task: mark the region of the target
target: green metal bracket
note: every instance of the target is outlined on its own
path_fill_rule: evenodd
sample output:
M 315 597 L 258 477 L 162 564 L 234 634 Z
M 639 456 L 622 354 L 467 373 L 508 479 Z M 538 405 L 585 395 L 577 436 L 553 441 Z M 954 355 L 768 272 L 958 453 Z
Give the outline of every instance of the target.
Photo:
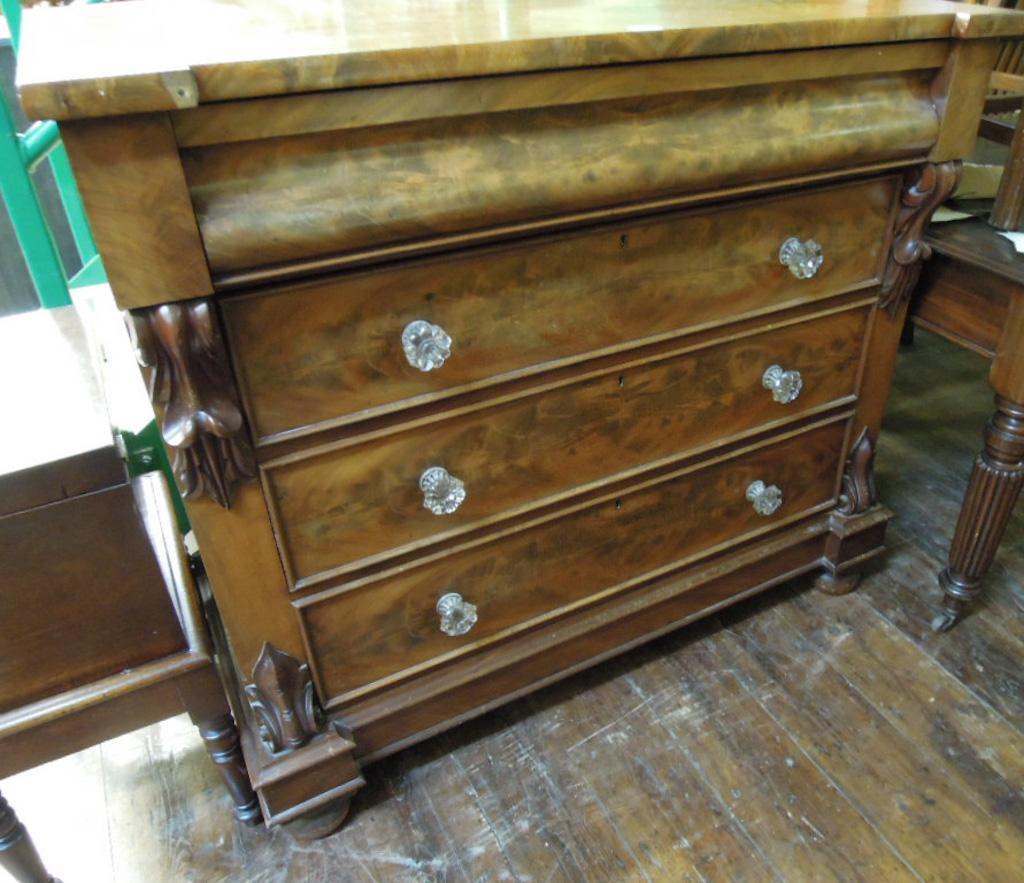
M 0 0 L 0 7 L 7 22 L 13 48 L 17 51 L 20 37 L 21 11 L 22 13 L 20 0 Z
M 3 198 L 41 304 L 48 308 L 71 304 L 63 267 L 34 188 L 28 167 L 24 160 L 25 149 L 5 101 L 0 100 L 0 194 Z
M 155 419 L 149 423 L 137 434 L 124 430 L 119 431 L 123 441 L 129 475 L 133 477 L 149 472 L 159 470 L 163 472 L 168 481 L 180 532 L 184 535 L 191 529 L 184 504 L 177 490 L 170 461 Z

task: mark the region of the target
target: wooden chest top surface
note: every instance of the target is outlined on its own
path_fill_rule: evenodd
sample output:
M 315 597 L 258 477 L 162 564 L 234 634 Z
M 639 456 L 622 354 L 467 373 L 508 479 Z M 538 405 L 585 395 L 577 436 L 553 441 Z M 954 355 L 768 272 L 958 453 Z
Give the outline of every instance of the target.
M 529 0 L 466 2 L 462 0 L 307 0 L 301 4 L 247 0 L 138 0 L 25 12 L 18 78 L 22 101 L 31 116 L 60 119 L 173 109 L 227 99 L 426 80 L 828 46 L 930 39 L 1014 36 L 1024 33 L 1024 17 L 994 8 L 935 0 L 820 0 L 816 2 L 740 0 L 662 2 L 658 0 Z

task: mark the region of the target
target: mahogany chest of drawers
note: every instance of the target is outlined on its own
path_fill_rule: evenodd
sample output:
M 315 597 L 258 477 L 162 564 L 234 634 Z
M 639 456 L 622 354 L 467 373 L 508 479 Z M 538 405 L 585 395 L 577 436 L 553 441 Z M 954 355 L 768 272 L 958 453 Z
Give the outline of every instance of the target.
M 854 587 L 858 565 L 881 550 L 888 512 L 877 503 L 870 470 L 908 294 L 927 250 L 920 235 L 932 211 L 956 186 L 960 160 L 971 148 L 999 38 L 1024 32 L 1016 14 L 929 0 L 853 3 L 457 2 L 270 5 L 203 1 L 46 9 L 26 15 L 19 86 L 30 114 L 58 118 L 119 304 L 126 310 L 210 578 L 251 774 L 268 822 L 316 836 L 338 826 L 369 762 L 520 694 L 800 573 L 820 570 L 819 586 L 836 594 Z M 90 44 L 90 64 L 67 62 L 68 48 Z

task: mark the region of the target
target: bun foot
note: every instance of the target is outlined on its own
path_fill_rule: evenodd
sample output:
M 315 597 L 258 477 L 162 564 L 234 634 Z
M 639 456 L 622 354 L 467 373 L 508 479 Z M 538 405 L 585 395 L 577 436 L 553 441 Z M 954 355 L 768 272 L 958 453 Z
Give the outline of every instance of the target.
M 828 571 L 819 574 L 815 582 L 815 588 L 828 595 L 844 595 L 855 590 L 861 579 L 861 573 L 855 571 L 836 574 Z
M 299 841 L 309 841 L 323 838 L 333 833 L 339 829 L 348 815 L 350 803 L 350 799 L 341 799 L 332 802 L 318 810 L 304 815 L 284 824 L 283 828 Z

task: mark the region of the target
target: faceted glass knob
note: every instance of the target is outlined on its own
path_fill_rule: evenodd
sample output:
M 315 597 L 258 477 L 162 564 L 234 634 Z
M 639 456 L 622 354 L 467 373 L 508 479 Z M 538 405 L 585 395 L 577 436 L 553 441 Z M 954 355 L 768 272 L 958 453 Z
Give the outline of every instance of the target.
M 420 477 L 419 486 L 423 494 L 423 506 L 436 515 L 445 515 L 454 513 L 465 499 L 467 494 L 464 483 L 442 467 L 434 466 L 425 470 Z
M 783 500 L 781 488 L 774 485 L 765 485 L 763 481 L 757 480 L 749 485 L 746 491 L 746 498 L 752 505 L 756 513 L 762 516 L 771 516 L 781 507 Z
M 410 365 L 424 373 L 440 368 L 450 356 L 452 341 L 448 334 L 439 326 L 423 320 L 416 320 L 407 325 L 402 334 L 402 344 L 406 358 Z
M 783 404 L 789 404 L 798 398 L 802 390 L 802 377 L 798 370 L 784 370 L 780 365 L 773 365 L 766 369 L 762 377 L 762 383 L 765 388 L 771 391 L 774 401 Z
M 782 245 L 779 252 L 779 259 L 782 264 L 788 267 L 793 275 L 799 279 L 807 279 L 813 277 L 823 264 L 824 259 L 821 246 L 812 239 L 802 241 L 796 237 L 790 237 Z
M 444 594 L 436 603 L 436 610 L 440 617 L 440 630 L 445 634 L 451 636 L 461 636 L 469 632 L 477 622 L 478 618 L 476 606 L 468 602 L 458 593 L 452 593 Z

